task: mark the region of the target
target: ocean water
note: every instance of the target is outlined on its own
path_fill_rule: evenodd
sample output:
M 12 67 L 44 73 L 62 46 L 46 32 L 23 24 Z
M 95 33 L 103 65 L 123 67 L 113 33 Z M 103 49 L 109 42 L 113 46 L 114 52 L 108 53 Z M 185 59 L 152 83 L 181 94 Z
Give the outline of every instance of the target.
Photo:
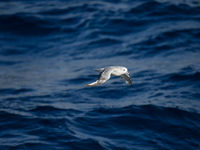
M 68 1 L 60 0 L 43 1 L 31 0 L 0 0 L 0 150 L 7 150 L 130 150 L 200 150 L 200 0 L 195 0 L 83 0 L 72 0 Z M 96 81 L 98 74 L 95 69 L 111 65 L 119 65 L 128 67 L 133 83 L 131 87 L 118 77 L 113 77 L 103 85 L 91 88 L 84 85 Z

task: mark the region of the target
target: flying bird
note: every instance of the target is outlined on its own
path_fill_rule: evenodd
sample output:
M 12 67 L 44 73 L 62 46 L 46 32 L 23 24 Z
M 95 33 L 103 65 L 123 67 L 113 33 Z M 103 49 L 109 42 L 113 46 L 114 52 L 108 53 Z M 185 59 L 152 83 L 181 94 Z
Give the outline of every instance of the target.
M 108 80 L 109 80 L 111 76 L 119 76 L 125 80 L 127 84 L 132 85 L 132 81 L 131 81 L 129 73 L 127 68 L 122 66 L 108 66 L 108 67 L 97 69 L 95 70 L 99 72 L 100 72 L 99 76 L 97 81 L 96 81 L 92 83 L 86 85 L 90 87 L 92 86 L 96 86 L 104 83 Z

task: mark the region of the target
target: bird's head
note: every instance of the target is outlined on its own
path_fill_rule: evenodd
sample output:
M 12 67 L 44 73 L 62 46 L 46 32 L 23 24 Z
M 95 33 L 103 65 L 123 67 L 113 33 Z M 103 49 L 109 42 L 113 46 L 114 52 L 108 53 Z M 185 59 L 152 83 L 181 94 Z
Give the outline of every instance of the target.
M 121 69 L 124 74 L 128 72 L 128 69 L 124 67 L 121 68 L 123 69 Z

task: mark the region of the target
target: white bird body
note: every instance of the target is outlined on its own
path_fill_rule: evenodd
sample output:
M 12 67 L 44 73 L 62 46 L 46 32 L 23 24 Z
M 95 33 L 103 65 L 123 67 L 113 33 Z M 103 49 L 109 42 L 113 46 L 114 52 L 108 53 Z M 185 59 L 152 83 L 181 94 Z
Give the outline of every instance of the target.
M 118 66 L 108 66 L 108 67 L 97 69 L 96 71 L 100 72 L 100 74 L 98 80 L 94 82 L 87 85 L 88 86 L 96 86 L 104 83 L 108 80 L 109 80 L 111 76 L 119 76 L 123 78 L 124 80 L 125 78 L 126 83 L 131 85 L 132 84 L 132 80 L 131 82 L 129 74 L 128 71 L 128 69 L 126 67 Z

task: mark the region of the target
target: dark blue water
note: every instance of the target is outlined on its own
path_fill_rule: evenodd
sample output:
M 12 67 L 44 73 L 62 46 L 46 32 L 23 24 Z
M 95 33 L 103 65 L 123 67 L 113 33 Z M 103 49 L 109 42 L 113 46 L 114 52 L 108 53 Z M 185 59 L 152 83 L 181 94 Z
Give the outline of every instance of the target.
M 97 1 L 83 0 L 66 1 L 62 0 L 42 1 L 17 0 L 7 1 L 1 0 L 0 5 L 0 150 L 27 150 L 31 149 L 38 150 L 42 149 L 49 150 L 184 150 L 200 150 L 200 0 L 117 0 L 101 0 Z M 103 85 L 98 87 L 89 88 L 84 85 L 96 80 L 99 74 L 93 70 L 110 65 L 119 65 L 128 67 L 134 86 L 128 86 L 119 77 L 114 77 Z

